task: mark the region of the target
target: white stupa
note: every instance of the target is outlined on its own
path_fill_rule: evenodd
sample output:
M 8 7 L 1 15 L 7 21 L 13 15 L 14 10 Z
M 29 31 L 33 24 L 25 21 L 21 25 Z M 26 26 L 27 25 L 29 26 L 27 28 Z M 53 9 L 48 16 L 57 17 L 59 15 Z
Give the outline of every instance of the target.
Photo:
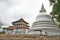
M 45 9 L 43 4 L 42 3 L 42 7 L 39 14 L 36 18 L 36 20 L 32 25 L 31 29 L 33 34 L 37 33 L 36 34 L 48 35 L 52 36 L 52 35 L 56 36 L 54 35 L 60 35 L 60 31 L 58 30 L 57 26 L 52 19 L 50 15 L 48 15 Z M 40 33 L 39 34 L 39 32 L 40 32 Z

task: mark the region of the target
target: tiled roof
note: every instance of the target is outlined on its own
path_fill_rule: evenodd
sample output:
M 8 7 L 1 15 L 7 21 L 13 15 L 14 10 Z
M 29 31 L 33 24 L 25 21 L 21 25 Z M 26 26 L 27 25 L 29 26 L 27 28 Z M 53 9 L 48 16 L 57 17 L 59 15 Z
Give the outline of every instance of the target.
M 19 22 L 23 22 L 27 24 L 30 24 L 28 23 L 22 18 L 16 21 L 12 22 L 12 24 L 15 23 Z
M 5 29 L 12 30 L 20 28 L 29 29 L 28 27 L 22 26 L 10 26 L 7 28 Z

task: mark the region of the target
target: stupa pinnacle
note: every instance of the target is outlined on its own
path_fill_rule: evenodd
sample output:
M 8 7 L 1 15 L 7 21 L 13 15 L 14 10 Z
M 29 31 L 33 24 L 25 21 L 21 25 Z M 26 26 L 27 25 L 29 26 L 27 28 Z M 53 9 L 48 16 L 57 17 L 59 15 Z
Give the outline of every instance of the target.
M 46 11 L 43 4 L 42 5 L 40 12 L 46 12 Z

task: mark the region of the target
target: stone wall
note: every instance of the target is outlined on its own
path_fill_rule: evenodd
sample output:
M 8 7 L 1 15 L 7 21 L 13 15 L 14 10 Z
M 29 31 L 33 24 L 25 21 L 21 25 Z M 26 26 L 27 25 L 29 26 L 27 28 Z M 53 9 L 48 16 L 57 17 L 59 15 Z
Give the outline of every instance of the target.
M 0 36 L 0 40 L 60 40 L 60 37 L 58 36 L 49 36 L 43 35 L 43 36 L 31 34 L 19 34 L 13 35 L 1 34 Z

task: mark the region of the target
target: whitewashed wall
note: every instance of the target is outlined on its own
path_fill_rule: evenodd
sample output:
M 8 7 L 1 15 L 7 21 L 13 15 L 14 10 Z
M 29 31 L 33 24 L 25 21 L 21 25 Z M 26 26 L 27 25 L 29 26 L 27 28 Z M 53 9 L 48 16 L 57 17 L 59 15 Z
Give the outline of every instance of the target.
M 5 33 L 8 34 L 28 34 L 29 29 L 28 31 L 28 29 L 24 29 L 18 28 L 20 29 L 9 30 L 5 29 Z

